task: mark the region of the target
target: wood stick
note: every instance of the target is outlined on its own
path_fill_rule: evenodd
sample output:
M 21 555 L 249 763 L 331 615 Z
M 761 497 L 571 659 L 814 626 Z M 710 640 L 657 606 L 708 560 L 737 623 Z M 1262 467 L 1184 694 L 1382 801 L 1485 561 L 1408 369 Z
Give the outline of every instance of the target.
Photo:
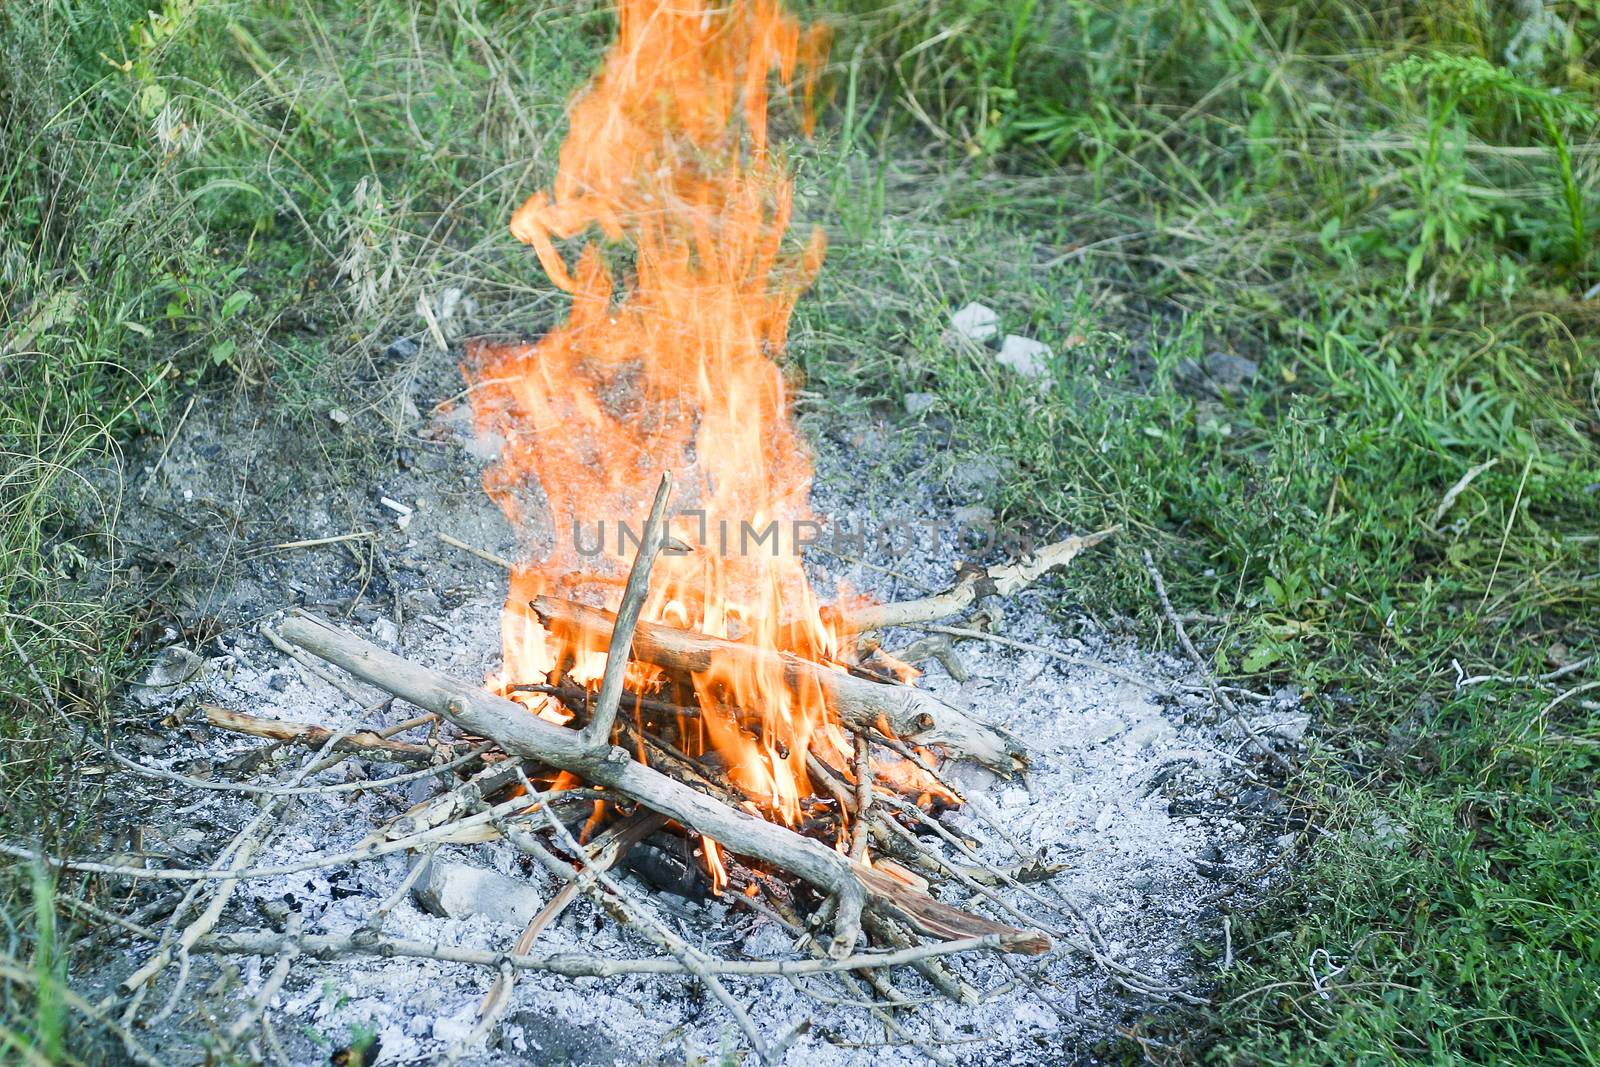
M 855 735 L 855 752 L 856 800 L 855 821 L 849 854 L 852 860 L 858 862 L 862 861 L 865 855 L 871 821 L 870 814 L 873 798 L 873 786 L 870 762 L 870 745 L 863 735 Z
M 766 667 L 776 661 L 793 684 L 820 687 L 828 704 L 851 730 L 862 732 L 887 725 L 889 734 L 923 745 L 940 745 L 953 755 L 969 757 L 1007 778 L 1026 765 L 1026 752 L 1020 742 L 1006 732 L 944 702 L 925 690 L 867 680 L 787 653 L 768 651 L 737 642 L 641 621 L 632 640 L 634 658 L 650 664 L 691 674 L 706 672 L 715 657 L 725 656 Z M 569 601 L 540 595 L 531 602 L 532 611 L 549 628 L 596 635 L 610 632 L 614 621 L 611 613 Z
M 860 865 L 854 865 L 826 845 L 730 807 L 629 758 L 625 750 L 611 745 L 598 752 L 584 743 L 581 733 L 544 721 L 520 705 L 408 661 L 311 616 L 296 613 L 285 621 L 281 630 L 287 640 L 367 681 L 426 709 L 440 713 L 466 731 L 498 741 L 504 750 L 572 773 L 595 785 L 614 789 L 743 855 L 768 863 L 828 892 L 837 902 L 838 914 L 831 951 L 838 958 L 851 952 L 859 932 L 859 917 L 868 893 L 924 933 L 946 938 L 993 933 L 1011 951 L 1040 952 L 1049 949 L 1049 939 L 1040 932 L 1009 927 L 954 909 Z
M 360 956 L 423 958 L 498 969 L 503 960 L 516 970 L 541 971 L 572 977 L 611 977 L 633 974 L 689 974 L 687 968 L 676 958 L 610 959 L 587 953 L 519 955 L 380 936 L 361 931 L 348 935 L 303 935 L 296 940 L 283 933 L 257 930 L 211 935 L 200 940 L 193 951 L 229 955 L 274 955 L 288 942 L 297 940 L 302 955 L 320 959 Z M 826 974 L 900 966 L 916 960 L 975 951 L 1008 951 L 1003 938 L 992 934 L 886 952 L 866 952 L 839 958 L 792 960 L 708 960 L 706 971 L 725 976 L 792 976 Z
M 591 871 L 607 871 L 626 855 L 633 845 L 664 825 L 666 820 L 657 813 L 641 810 L 617 824 L 585 847 L 590 866 L 574 880 L 568 881 L 528 924 L 513 948 L 513 955 L 527 955 L 540 934 L 571 905 L 587 879 L 592 879 Z M 510 994 L 516 980 L 515 969 L 502 968 L 480 1006 L 480 1020 L 471 1035 L 451 1052 L 472 1047 L 477 1040 L 488 1034 L 510 1003 Z
M 983 597 L 1012 595 L 1031 584 L 1048 572 L 1065 566 L 1084 550 L 1111 536 L 1121 528 L 1114 526 L 1091 534 L 1071 537 L 1039 549 L 1017 562 L 988 569 L 969 565 L 961 568 L 956 585 L 942 593 L 917 600 L 865 607 L 849 613 L 844 620 L 851 632 L 859 632 L 929 622 L 950 617 L 966 610 Z
M 584 731 L 585 740 L 592 746 L 603 747 L 609 745 L 611 733 L 621 696 L 634 632 L 648 591 L 650 571 L 661 545 L 661 534 L 666 505 L 671 493 L 672 474 L 668 471 L 663 473 L 637 553 L 628 575 L 609 643 L 607 659 L 592 719 Z
M 255 716 L 206 703 L 202 708 L 209 724 L 216 728 L 273 740 L 289 742 L 311 748 L 319 748 L 335 733 L 321 726 Z M 452 752 L 457 747 L 452 745 L 435 746 L 390 740 L 370 731 L 359 731 L 342 737 L 333 745 L 336 751 L 377 751 L 396 759 L 423 760 L 429 761 Z

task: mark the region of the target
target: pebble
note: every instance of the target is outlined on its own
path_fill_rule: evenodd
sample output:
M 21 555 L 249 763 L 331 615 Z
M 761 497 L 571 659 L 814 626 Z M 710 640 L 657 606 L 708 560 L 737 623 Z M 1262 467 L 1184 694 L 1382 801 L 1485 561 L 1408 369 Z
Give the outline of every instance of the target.
M 460 919 L 480 914 L 491 921 L 524 927 L 545 904 L 544 895 L 533 886 L 493 871 L 460 863 L 440 861 L 436 859 L 425 861 L 430 866 L 413 890 L 414 899 L 423 910 L 442 917 Z
M 1049 369 L 1048 362 L 1052 354 L 1049 347 L 1033 339 L 1013 334 L 1005 337 L 999 353 L 996 357 L 996 361 L 1027 378 L 1040 378 L 1048 374 Z
M 904 409 L 907 415 L 913 417 L 926 413 L 938 404 L 939 398 L 937 394 L 925 392 L 912 392 L 904 395 L 903 399 Z
M 999 315 L 991 308 L 973 301 L 952 314 L 950 328 L 946 335 L 980 344 L 991 340 L 1000 334 Z
M 130 694 L 136 702 L 148 706 L 172 698 L 174 689 L 196 678 L 204 667 L 204 660 L 196 653 L 181 645 L 172 645 L 160 651 L 151 663 L 130 688 Z

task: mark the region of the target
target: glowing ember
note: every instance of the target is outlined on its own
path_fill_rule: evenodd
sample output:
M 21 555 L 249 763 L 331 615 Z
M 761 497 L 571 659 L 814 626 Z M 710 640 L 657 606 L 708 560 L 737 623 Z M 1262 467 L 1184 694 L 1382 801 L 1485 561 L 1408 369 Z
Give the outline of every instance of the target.
M 574 102 L 553 188 L 531 197 L 513 217 L 511 232 L 534 248 L 549 278 L 573 296 L 570 319 L 534 345 L 476 344 L 469 353 L 478 425 L 506 442 L 485 486 L 544 557 L 515 570 L 503 623 L 505 684 L 559 678 L 589 684 L 602 675 L 606 649 L 595 636 L 548 633 L 526 607 L 541 593 L 615 609 L 660 472 L 669 467 L 676 477 L 671 533 L 696 550 L 658 559 L 642 618 L 828 662 L 837 645 L 802 570 L 793 539 L 809 520 L 810 463 L 789 421 L 785 382 L 773 358 L 783 349 L 793 305 L 824 258 L 820 230 L 795 250 L 784 247 L 793 194 L 789 171 L 768 144 L 769 84 L 777 79 L 799 124 L 810 129 L 812 87 L 827 41 L 822 29 L 804 29 L 771 1 L 620 0 L 618 37 L 594 81 Z M 677 724 L 689 755 L 715 750 L 731 783 L 787 823 L 800 821 L 808 750 L 846 768 L 849 745 L 815 686 L 795 687 L 776 664 L 717 657 L 692 683 L 702 712 Z M 571 716 L 549 697 L 518 694 L 543 716 L 565 723 Z M 554 241 L 593 234 L 570 270 Z M 627 687 L 636 693 L 657 681 L 655 669 L 633 665 Z M 708 868 L 725 878 L 715 844 L 705 841 Z M 727 709 L 745 709 L 743 725 Z

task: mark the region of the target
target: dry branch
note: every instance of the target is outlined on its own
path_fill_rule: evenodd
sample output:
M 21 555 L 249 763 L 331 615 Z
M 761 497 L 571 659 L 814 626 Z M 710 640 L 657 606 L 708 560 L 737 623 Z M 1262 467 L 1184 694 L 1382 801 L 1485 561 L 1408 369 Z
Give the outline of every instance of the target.
M 1080 553 L 1114 534 L 1120 528 L 1112 527 L 1091 534 L 1071 537 L 1041 548 L 1015 563 L 989 568 L 965 565 L 959 573 L 957 584 L 945 592 L 922 599 L 860 608 L 848 614 L 844 620 L 851 631 L 860 632 L 936 621 L 964 612 L 981 598 L 989 596 L 1008 596 L 1020 591 L 1050 571 L 1066 566 Z
M 922 932 L 947 939 L 995 934 L 998 945 L 1010 951 L 1043 952 L 1050 940 L 1036 931 L 1015 929 L 960 911 L 846 859 L 822 843 L 734 809 L 629 758 L 623 748 L 588 746 L 580 732 L 557 726 L 529 713 L 523 706 L 408 661 L 311 616 L 295 615 L 286 620 L 281 630 L 287 640 L 371 683 L 447 718 L 470 733 L 495 739 L 508 752 L 571 772 L 593 785 L 614 789 L 745 856 L 770 864 L 827 892 L 836 900 L 838 913 L 831 953 L 840 957 L 852 950 L 859 930 L 859 914 L 868 894 Z
M 639 623 L 633 639 L 633 658 L 653 665 L 690 674 L 706 672 L 715 657 L 724 656 L 754 664 L 770 664 L 777 659 L 790 683 L 819 687 L 829 705 L 850 729 L 861 732 L 888 725 L 888 732 L 919 745 L 941 745 L 952 755 L 970 757 L 1005 777 L 1026 765 L 1026 755 L 1021 743 L 1004 731 L 942 701 L 927 691 L 868 680 L 786 653 L 773 652 L 732 641 L 650 623 Z M 542 595 L 531 602 L 532 610 L 547 627 L 596 636 L 610 634 L 615 619 L 609 612 Z
M 257 737 L 297 744 L 309 748 L 322 747 L 335 732 L 316 725 L 255 716 L 214 705 L 201 705 L 208 723 L 216 728 Z M 342 736 L 333 746 L 334 751 L 380 751 L 395 761 L 429 761 L 451 754 L 457 746 L 447 745 L 436 746 L 391 740 L 371 731 L 359 731 Z
M 257 930 L 213 935 L 200 939 L 193 951 L 231 955 L 275 955 L 288 943 L 298 943 L 302 955 L 320 959 L 359 956 L 423 958 L 498 969 L 503 961 L 516 970 L 541 971 L 569 977 L 611 977 L 633 974 L 690 974 L 689 970 L 677 958 L 611 959 L 585 953 L 517 955 L 436 943 L 392 938 L 359 930 L 351 935 L 306 935 L 297 939 L 283 933 Z M 707 960 L 706 971 L 722 976 L 802 976 L 902 966 L 918 960 L 976 951 L 1009 951 L 1003 937 L 992 934 L 892 951 L 859 953 L 840 958 L 796 960 Z

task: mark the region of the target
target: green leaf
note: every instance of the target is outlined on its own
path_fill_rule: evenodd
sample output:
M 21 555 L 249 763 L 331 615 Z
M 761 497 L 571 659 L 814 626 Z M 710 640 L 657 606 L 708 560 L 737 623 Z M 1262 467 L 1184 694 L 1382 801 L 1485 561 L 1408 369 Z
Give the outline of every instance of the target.
M 1258 643 L 1247 652 L 1241 664 L 1241 669 L 1246 673 L 1257 673 L 1279 660 L 1283 656 L 1285 645 L 1275 640 L 1266 639 Z
M 230 338 L 218 342 L 212 346 L 209 354 L 211 361 L 214 365 L 221 365 L 227 362 L 232 356 L 236 348 L 236 342 Z
M 224 302 L 221 309 L 221 318 L 225 320 L 233 318 L 241 309 L 253 299 L 253 294 L 244 290 L 238 290 L 229 295 Z

